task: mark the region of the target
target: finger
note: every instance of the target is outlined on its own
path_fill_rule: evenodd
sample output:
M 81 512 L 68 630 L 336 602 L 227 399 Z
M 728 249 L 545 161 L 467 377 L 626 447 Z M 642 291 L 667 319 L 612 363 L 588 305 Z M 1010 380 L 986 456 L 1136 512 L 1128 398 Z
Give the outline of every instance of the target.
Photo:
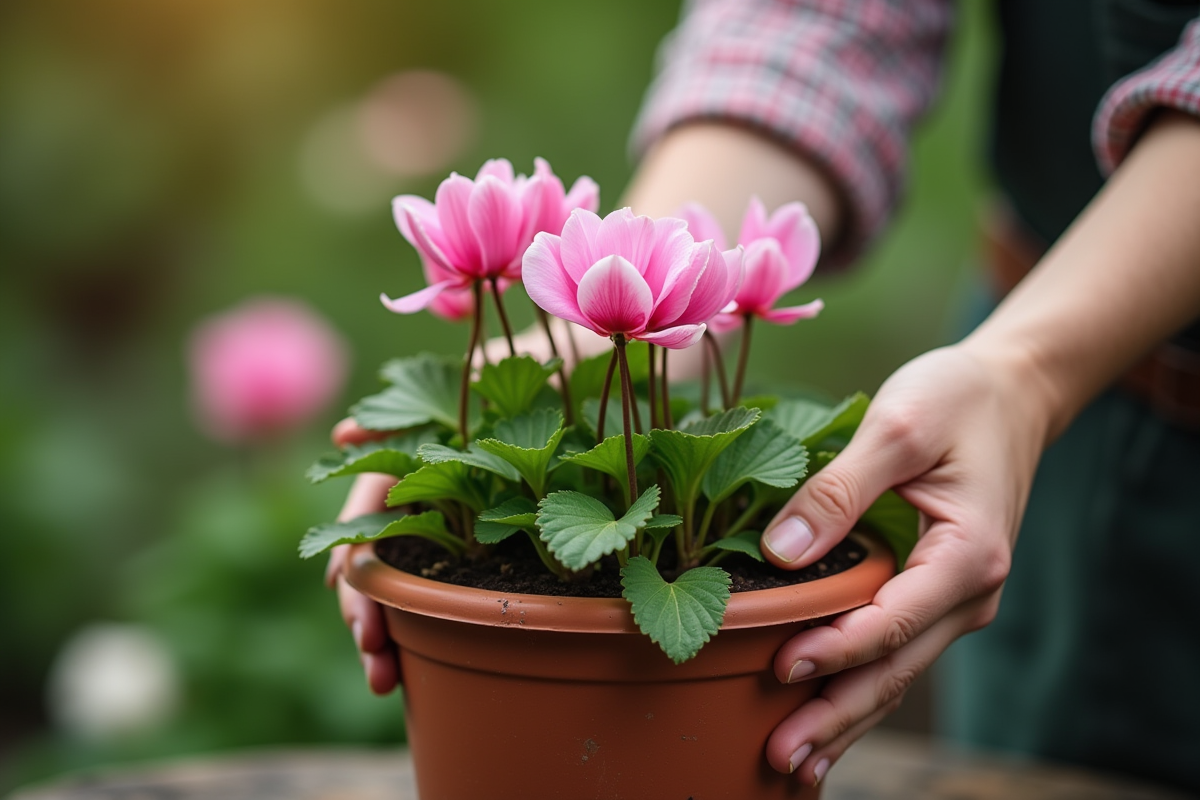
M 827 745 L 810 753 L 802 760 L 797 759 L 795 773 L 799 782 L 814 785 L 819 784 L 826 776 L 831 766 L 837 763 L 848 748 L 898 708 L 901 704 L 902 696 L 857 724 Z
M 400 675 L 398 657 L 394 647 L 388 647 L 386 651 L 378 653 L 365 653 L 360 657 L 369 688 L 375 695 L 386 695 L 396 688 L 400 682 Z
M 331 438 L 335 446 L 341 448 L 352 445 L 361 445 L 369 442 L 381 440 L 396 435 L 399 431 L 383 431 L 371 430 L 361 427 L 354 418 L 345 418 L 335 425 L 331 434 Z
M 911 444 L 915 438 L 910 424 L 892 421 L 892 417 L 882 412 L 868 415 L 848 446 L 827 466 L 809 478 L 768 525 L 761 540 L 762 553 L 768 561 L 783 569 L 798 569 L 815 562 L 841 541 L 870 505 L 888 489 L 911 480 L 934 466 L 937 457 L 925 455 L 928 447 Z
M 784 644 L 776 654 L 774 666 L 777 677 L 785 683 L 836 673 L 870 662 L 899 650 L 931 628 L 937 621 L 969 602 L 980 602 L 997 594 L 1006 576 L 1010 558 L 1002 544 L 995 547 L 985 544 L 986 537 L 965 538 L 951 523 L 936 523 L 910 556 L 906 569 L 883 585 L 869 604 L 841 615 L 828 624 L 815 627 L 802 632 Z
M 925 670 L 964 629 L 958 615 L 950 615 L 907 646 L 869 664 L 839 673 L 829 679 L 818 696 L 808 701 L 777 726 L 768 739 L 766 753 L 769 764 L 780 772 L 790 772 L 863 721 L 897 702 L 919 674 Z
M 386 650 L 390 645 L 384 612 L 380 605 L 360 593 L 348 584 L 344 578 L 339 578 L 337 584 L 339 603 L 344 622 L 351 630 L 357 649 L 364 654 L 380 653 Z

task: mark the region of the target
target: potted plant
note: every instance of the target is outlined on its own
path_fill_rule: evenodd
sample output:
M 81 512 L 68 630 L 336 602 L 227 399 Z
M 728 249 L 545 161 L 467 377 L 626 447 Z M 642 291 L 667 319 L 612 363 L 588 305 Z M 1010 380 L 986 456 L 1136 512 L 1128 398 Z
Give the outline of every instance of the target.
M 762 753 L 765 739 L 779 720 L 818 690 L 818 682 L 780 683 L 771 670 L 776 649 L 799 630 L 869 601 L 916 539 L 916 513 L 895 495 L 885 495 L 863 521 L 888 540 L 855 534 L 820 563 L 794 574 L 762 565 L 758 533 L 807 475 L 827 464 L 855 430 L 869 402 L 860 393 L 832 408 L 807 400 L 741 396 L 753 320 L 786 324 L 818 313 L 821 301 L 782 310 L 774 302 L 811 275 L 819 247 L 816 229 L 801 204 L 789 204 L 770 216 L 757 201 L 750 205 L 739 246 L 726 250 L 711 218 L 696 206 L 668 218 L 638 217 L 626 208 L 597 217 L 595 184 L 582 178 L 568 194 L 543 160 L 528 179 L 502 160 L 487 162 L 474 181 L 453 174 L 438 189 L 436 202 L 400 196 L 393 205 L 400 231 L 420 252 L 430 286 L 385 305 L 402 314 L 427 308 L 445 317 L 470 320 L 469 345 L 461 365 L 429 354 L 388 362 L 380 372 L 389 387 L 354 406 L 354 418 L 379 438 L 322 459 L 309 471 L 313 481 L 366 472 L 391 474 L 397 481 L 387 496 L 395 511 L 310 528 L 299 548 L 305 557 L 353 543 L 345 576 L 354 587 L 387 607 L 389 629 L 399 646 L 410 741 L 423 800 L 454 798 L 816 797 L 816 791 L 770 769 Z M 520 280 L 535 303 L 554 357 L 544 362 L 517 351 L 504 309 L 503 292 Z M 611 351 L 562 366 L 549 316 L 611 339 Z M 667 382 L 669 352 L 702 344 L 708 366 L 698 391 L 682 392 Z M 490 363 L 480 346 L 489 297 L 508 342 L 508 356 Z M 743 326 L 742 347 L 731 383 L 711 331 Z M 715 372 L 720 400 L 710 408 L 708 386 Z

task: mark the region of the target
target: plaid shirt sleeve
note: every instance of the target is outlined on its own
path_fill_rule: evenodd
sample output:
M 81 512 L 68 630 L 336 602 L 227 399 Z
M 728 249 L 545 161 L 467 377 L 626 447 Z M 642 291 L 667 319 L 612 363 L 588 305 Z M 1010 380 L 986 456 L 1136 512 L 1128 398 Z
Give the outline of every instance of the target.
M 824 170 L 839 187 L 849 213 L 842 240 L 825 261 L 842 264 L 850 259 L 883 230 L 904 188 L 910 130 L 937 93 L 944 47 L 952 20 L 950 0 L 689 0 L 682 21 L 659 49 L 659 72 L 646 97 L 631 142 L 638 154 L 671 128 L 693 120 L 722 119 L 750 126 L 794 148 Z
M 1135 143 L 1152 112 L 1160 108 L 1171 108 L 1200 117 L 1200 17 L 1188 24 L 1176 47 L 1142 70 L 1133 73 L 1112 86 L 1100 104 L 1093 124 L 1093 146 L 1102 170 L 1107 174 L 1116 169 Z

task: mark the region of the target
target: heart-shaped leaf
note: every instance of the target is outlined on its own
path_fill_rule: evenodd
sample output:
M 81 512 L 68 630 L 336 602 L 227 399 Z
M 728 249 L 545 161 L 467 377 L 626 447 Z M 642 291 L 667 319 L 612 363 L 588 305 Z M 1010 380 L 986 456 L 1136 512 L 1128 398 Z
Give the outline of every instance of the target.
M 472 389 L 489 400 L 501 418 L 509 418 L 530 410 L 548 379 L 561 365 L 561 359 L 553 359 L 544 365 L 527 354 L 507 357 L 496 364 L 485 364 L 481 370 L 478 380 L 472 384 Z
M 597 470 L 613 477 L 627 496 L 628 492 L 627 463 L 623 433 L 608 437 L 589 451 L 578 453 L 571 453 L 560 456 L 560 460 L 565 463 L 571 463 Z M 647 437 L 634 433 L 632 442 L 635 471 L 650 449 L 650 442 Z M 625 497 L 627 504 L 632 498 Z
M 716 458 L 753 424 L 761 414 L 758 410 L 738 407 L 689 426 L 681 431 L 653 429 L 650 434 L 653 455 L 667 473 L 679 507 L 685 508 L 694 503 L 699 493 L 701 480 Z
M 788 433 L 800 440 L 810 452 L 816 450 L 825 439 L 832 437 L 849 439 L 864 417 L 870 402 L 868 397 L 861 392 L 848 397 L 835 407 L 830 408 L 810 400 L 794 399 L 782 400 L 765 415 Z
M 418 454 L 425 462 L 433 464 L 455 461 L 483 469 L 513 481 L 520 481 L 520 475 L 513 466 L 503 459 L 483 449 L 476 443 L 471 443 L 466 452 L 440 444 L 426 444 L 419 449 Z
M 474 529 L 475 536 L 478 541 L 485 544 L 495 544 L 520 531 L 536 531 L 537 508 L 532 501 L 524 497 L 514 497 L 494 508 L 483 511 L 479 516 Z
M 364 515 L 348 521 L 322 524 L 309 529 L 300 543 L 299 551 L 302 558 L 310 558 L 341 544 L 368 542 L 397 536 L 414 535 L 436 542 L 459 556 L 464 550 L 464 544 L 446 529 L 443 514 L 433 511 L 412 515 L 401 515 L 382 513 Z
M 564 433 L 561 413 L 552 409 L 543 409 L 499 422 L 493 429 L 493 437 L 476 441 L 478 447 L 506 461 L 513 466 L 540 498 L 545 491 L 549 466 Z
M 804 476 L 807 464 L 807 452 L 799 440 L 783 431 L 768 418 L 757 422 L 716 458 L 701 482 L 703 491 L 712 503 L 722 502 L 750 480 L 775 487 L 784 488 L 795 486 L 799 478 Z
M 642 632 L 649 636 L 677 665 L 691 659 L 720 628 L 730 596 L 729 588 L 731 581 L 729 574 L 717 567 L 696 567 L 682 574 L 672 583 L 668 583 L 646 557 L 631 558 L 621 572 L 624 597 L 631 603 L 634 618 Z
M 387 504 L 394 507 L 420 502 L 429 502 L 441 500 L 458 500 L 477 512 L 486 504 L 486 491 L 470 474 L 468 466 L 460 461 L 448 461 L 443 463 L 428 464 L 402 478 L 388 493 Z
M 537 521 L 541 532 L 540 538 L 559 561 L 573 571 L 579 571 L 606 555 L 625 547 L 646 524 L 659 502 L 660 492 L 658 486 L 651 486 L 635 501 L 621 518 L 617 519 L 609 508 L 595 498 L 574 491 L 560 491 L 549 495 L 540 502 Z
M 414 357 L 389 361 L 381 370 L 381 378 L 393 385 L 382 392 L 365 398 L 351 409 L 351 414 L 362 427 L 372 430 L 394 430 L 405 429 L 432 422 L 437 422 L 451 429 L 458 428 L 458 398 L 461 379 L 461 365 L 444 358 L 428 354 L 424 354 Z
M 399 478 L 419 468 L 421 464 L 416 455 L 419 445 L 433 440 L 432 431 L 423 432 L 357 445 L 346 446 L 340 453 L 322 457 L 310 467 L 306 474 L 310 481 L 315 484 L 332 478 L 369 472 L 390 474 Z

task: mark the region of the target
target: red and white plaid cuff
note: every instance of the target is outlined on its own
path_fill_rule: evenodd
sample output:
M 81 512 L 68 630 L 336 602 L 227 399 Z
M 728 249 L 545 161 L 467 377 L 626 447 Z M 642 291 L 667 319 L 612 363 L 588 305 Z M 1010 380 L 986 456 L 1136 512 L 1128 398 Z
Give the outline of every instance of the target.
M 694 0 L 660 52 L 660 72 L 649 90 L 633 135 L 633 149 L 639 154 L 670 129 L 685 122 L 708 119 L 732 120 L 759 130 L 802 153 L 832 177 L 846 200 L 849 214 L 842 239 L 823 262 L 846 263 L 883 230 L 904 190 L 911 128 L 935 98 L 944 48 L 953 17 L 949 0 Z
M 1093 125 L 1093 146 L 1102 171 L 1109 175 L 1122 162 L 1143 130 L 1151 113 L 1160 108 L 1172 108 L 1200 117 L 1200 17 L 1189 24 L 1176 47 L 1145 68 L 1126 77 L 1110 88 L 1098 108 Z

